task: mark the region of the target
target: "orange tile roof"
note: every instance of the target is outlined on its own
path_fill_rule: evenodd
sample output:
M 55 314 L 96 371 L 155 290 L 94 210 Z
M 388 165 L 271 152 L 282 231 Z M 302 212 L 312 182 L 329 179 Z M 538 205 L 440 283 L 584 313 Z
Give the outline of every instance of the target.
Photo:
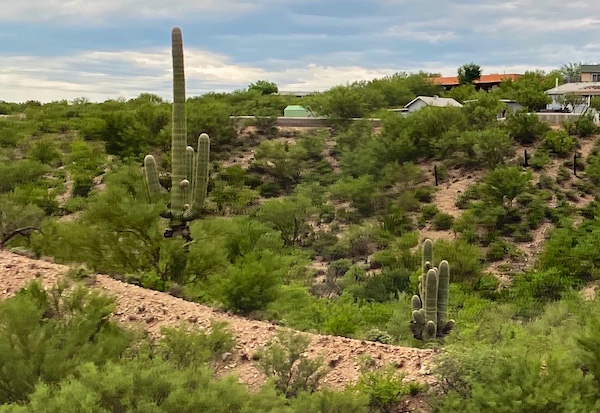
M 486 83 L 496 83 L 505 80 L 509 79 L 514 81 L 523 75 L 519 74 L 490 74 L 488 75 L 482 75 L 479 79 L 474 81 L 475 84 Z M 439 77 L 431 78 L 434 84 L 439 85 L 444 85 L 448 86 L 453 85 L 459 85 L 458 76 L 451 76 L 449 77 Z

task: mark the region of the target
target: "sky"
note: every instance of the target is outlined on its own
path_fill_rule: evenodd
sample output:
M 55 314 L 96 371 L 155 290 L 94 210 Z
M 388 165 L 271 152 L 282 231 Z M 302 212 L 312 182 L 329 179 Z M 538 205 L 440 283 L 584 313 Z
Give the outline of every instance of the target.
M 421 70 L 453 76 L 461 64 L 475 62 L 481 66 L 483 73 L 522 73 L 527 70 L 552 70 L 567 62 L 600 62 L 600 1 L 594 0 L 481 0 L 101 0 L 0 0 L 0 100 L 15 102 L 30 100 L 49 101 L 84 97 L 92 101 L 135 97 L 142 93 L 152 93 L 171 100 L 170 30 L 175 25 L 183 31 L 188 97 L 211 92 L 226 92 L 244 88 L 254 81 L 262 79 L 275 82 L 281 91 L 322 91 L 339 84 L 382 77 L 398 72 L 415 72 Z

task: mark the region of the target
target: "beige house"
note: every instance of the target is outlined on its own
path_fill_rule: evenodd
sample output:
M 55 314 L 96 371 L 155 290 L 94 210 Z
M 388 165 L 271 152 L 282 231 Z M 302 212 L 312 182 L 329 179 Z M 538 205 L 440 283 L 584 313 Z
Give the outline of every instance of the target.
M 600 65 L 582 65 L 580 73 L 581 73 L 581 82 L 600 82 Z

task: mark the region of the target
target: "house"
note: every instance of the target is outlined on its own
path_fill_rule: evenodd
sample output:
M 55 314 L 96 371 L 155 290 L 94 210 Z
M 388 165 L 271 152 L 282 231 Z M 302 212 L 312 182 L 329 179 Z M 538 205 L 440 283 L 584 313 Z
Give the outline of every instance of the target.
M 313 114 L 308 110 L 302 106 L 298 105 L 288 105 L 284 110 L 284 117 L 313 117 Z
M 495 86 L 499 86 L 502 81 L 509 80 L 515 81 L 523 75 L 520 74 L 491 74 L 487 75 L 481 75 L 479 79 L 474 81 L 473 84 L 477 90 L 488 90 Z M 436 85 L 442 86 L 445 90 L 449 90 L 460 85 L 457 75 L 451 77 L 439 77 L 431 78 L 431 81 Z
M 517 102 L 513 100 L 507 99 L 500 99 L 501 102 L 505 104 L 508 112 L 516 112 L 522 109 L 522 105 Z
M 597 65 L 581 65 L 580 74 L 581 72 L 581 79 L 580 77 L 581 82 L 600 82 L 600 65 L 596 64 Z
M 566 83 L 562 85 L 558 85 L 553 88 L 546 91 L 552 101 L 546 106 L 547 111 L 561 112 L 565 111 L 575 113 L 583 113 L 589 106 L 591 97 L 600 96 L 600 81 L 589 81 L 585 82 Z M 576 100 L 573 102 L 566 102 L 565 99 L 571 96 Z M 590 75 L 594 73 L 588 72 Z
M 452 98 L 443 98 L 436 96 L 418 96 L 410 102 L 406 104 L 401 112 L 402 113 L 408 112 L 409 113 L 414 112 L 423 108 L 427 106 L 446 107 L 462 107 L 462 104 Z
M 291 96 L 299 98 L 305 97 L 305 96 L 316 93 L 317 92 L 301 91 L 279 91 L 274 95 L 287 96 Z
M 497 118 L 500 119 L 506 118 L 507 114 L 516 112 L 522 109 L 522 105 L 521 105 L 515 101 L 510 99 L 500 99 L 498 100 L 504 104 L 504 108 L 501 112 L 497 114 Z M 468 100 L 462 103 L 466 104 L 470 102 L 475 102 L 478 100 L 476 99 L 471 99 L 473 100 Z

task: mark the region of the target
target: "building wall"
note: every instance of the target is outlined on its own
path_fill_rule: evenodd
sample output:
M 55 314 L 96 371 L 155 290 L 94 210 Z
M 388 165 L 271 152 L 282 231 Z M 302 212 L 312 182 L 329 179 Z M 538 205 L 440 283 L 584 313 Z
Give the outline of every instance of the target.
M 581 82 L 591 82 L 591 73 L 581 73 Z
M 287 117 L 311 117 L 311 113 L 306 110 L 296 109 L 286 109 L 288 110 L 284 110 L 284 116 Z
M 323 117 L 278 117 L 276 120 L 275 126 L 280 127 L 328 127 L 332 126 L 331 120 Z M 257 118 L 253 116 L 233 116 L 229 119 L 235 123 L 238 127 L 249 122 L 250 124 Z M 372 118 L 368 119 L 372 123 L 373 127 L 380 127 L 381 123 L 380 119 Z M 364 118 L 355 118 L 351 121 L 360 121 Z
M 427 106 L 427 104 L 421 100 L 417 100 L 407 108 L 408 110 L 408 112 L 414 112 L 423 108 Z
M 522 105 L 516 102 L 509 102 L 504 104 L 507 106 L 507 110 L 511 112 L 515 112 L 518 111 L 522 109 Z
M 576 121 L 581 115 L 578 113 L 537 113 L 540 120 L 550 123 L 552 125 L 559 125 L 566 121 Z

